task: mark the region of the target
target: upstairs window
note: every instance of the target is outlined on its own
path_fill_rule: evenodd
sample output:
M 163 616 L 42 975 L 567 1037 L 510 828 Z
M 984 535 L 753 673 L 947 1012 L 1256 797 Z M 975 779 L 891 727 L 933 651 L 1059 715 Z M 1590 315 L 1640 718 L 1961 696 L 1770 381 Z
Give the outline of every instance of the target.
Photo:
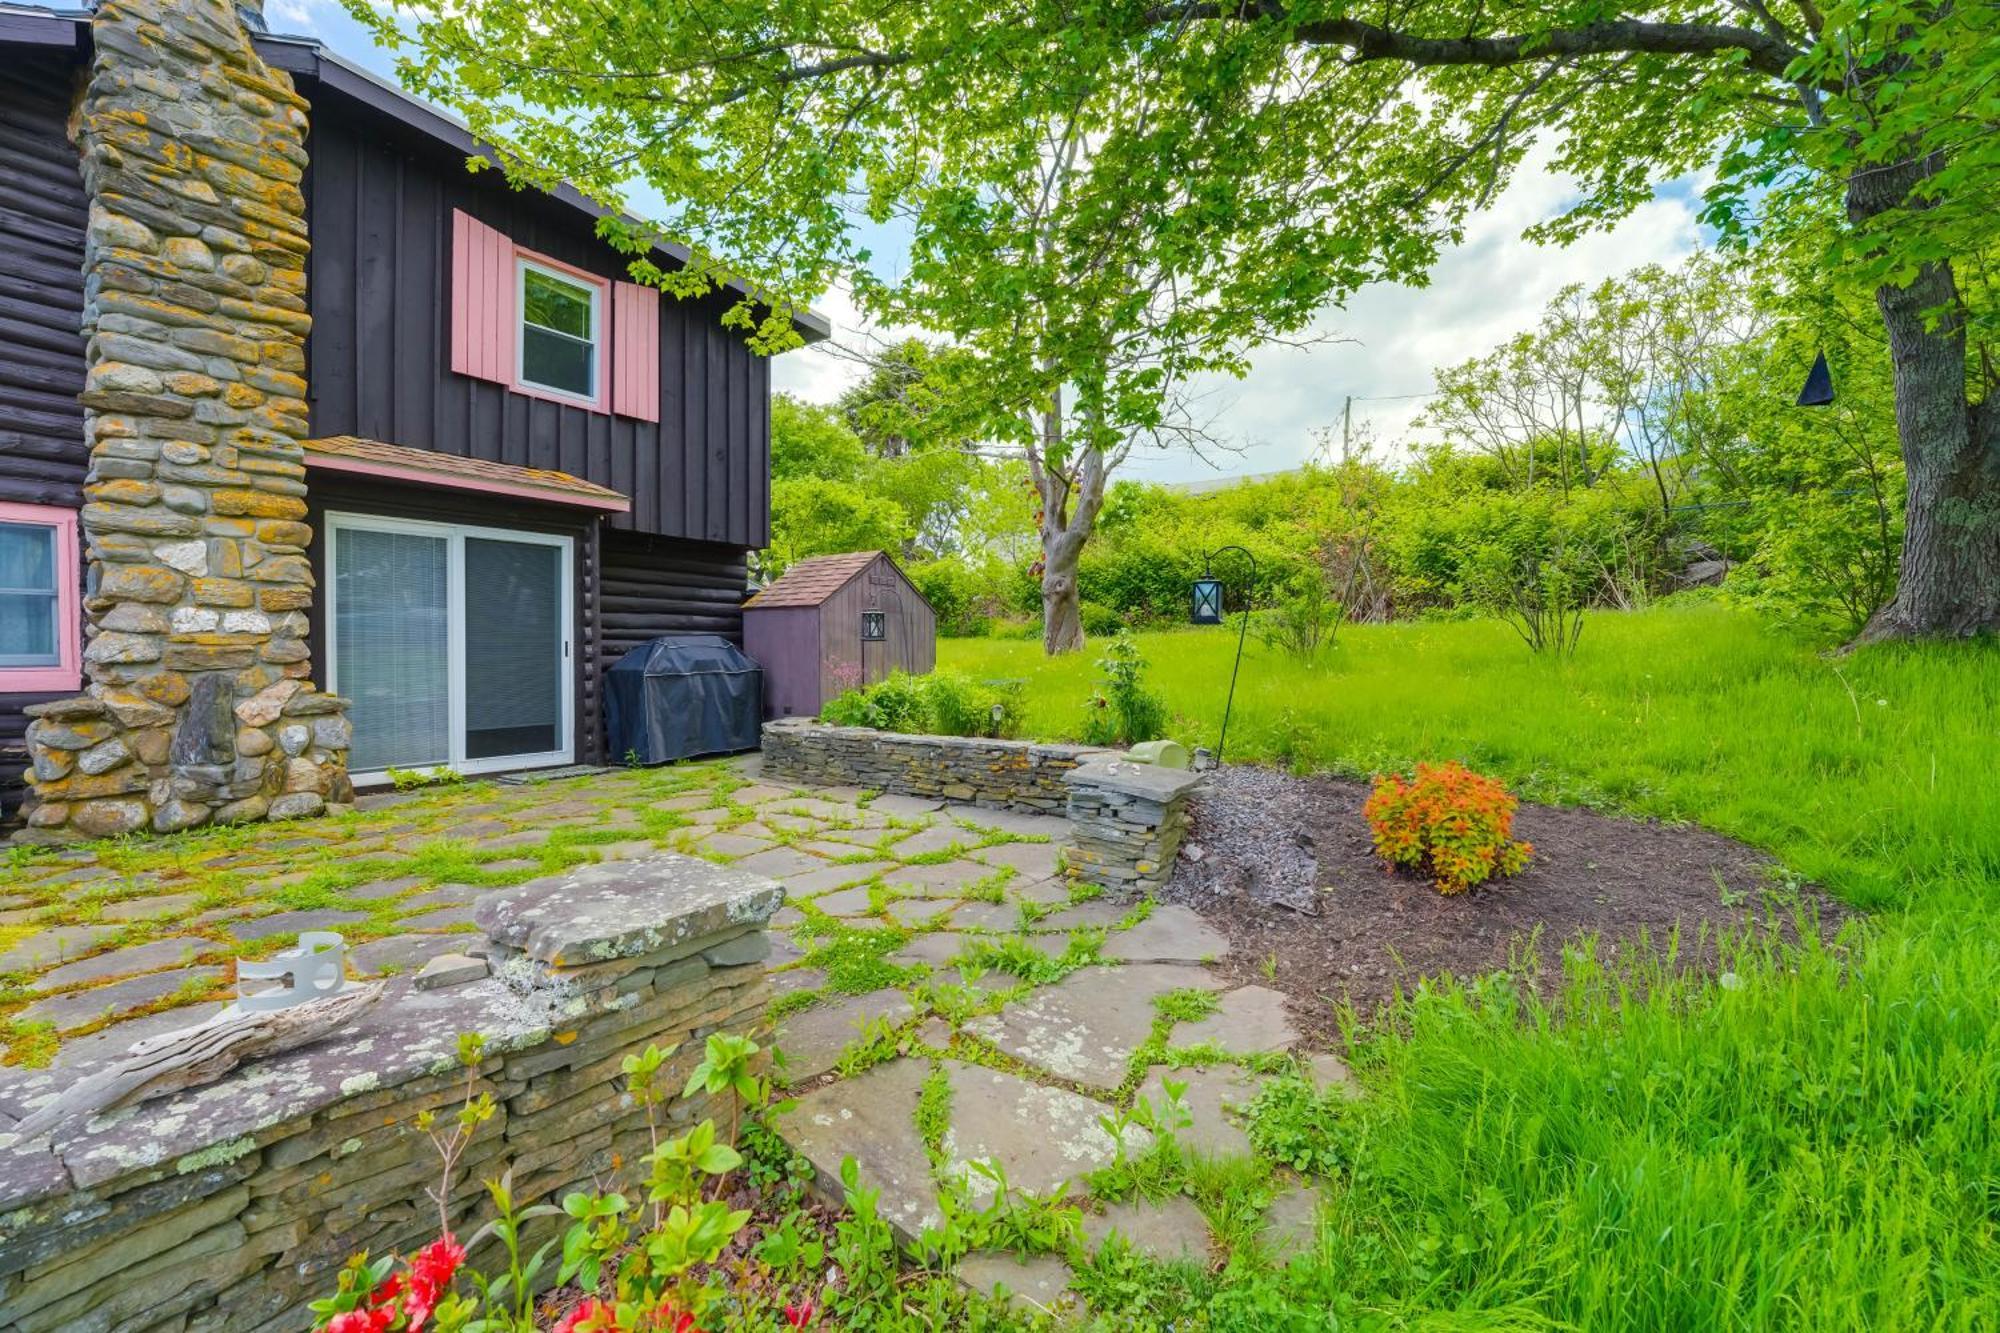
M 517 376 L 521 385 L 595 404 L 601 375 L 602 287 L 529 260 L 518 259 L 520 319 Z
M 866 641 L 882 641 L 886 639 L 885 613 L 878 611 L 863 611 L 861 615 L 861 640 Z
M 0 505 L 0 692 L 68 691 L 80 685 L 78 630 L 76 516 L 72 510 L 9 503 Z

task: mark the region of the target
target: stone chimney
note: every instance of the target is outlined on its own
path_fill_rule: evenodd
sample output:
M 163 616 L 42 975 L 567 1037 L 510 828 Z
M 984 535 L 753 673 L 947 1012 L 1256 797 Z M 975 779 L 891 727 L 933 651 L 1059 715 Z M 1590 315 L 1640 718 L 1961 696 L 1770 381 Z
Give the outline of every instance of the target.
M 76 124 L 90 214 L 85 258 L 86 424 L 92 456 L 80 521 L 87 549 L 85 694 L 29 709 L 34 804 L 25 837 L 46 841 L 314 814 L 352 798 L 344 762 L 350 738 L 344 701 L 311 686 L 305 610 L 313 598 L 304 462 L 307 227 L 301 186 L 308 109 L 286 76 L 261 62 L 233 0 L 104 0 L 93 17 L 94 60 Z

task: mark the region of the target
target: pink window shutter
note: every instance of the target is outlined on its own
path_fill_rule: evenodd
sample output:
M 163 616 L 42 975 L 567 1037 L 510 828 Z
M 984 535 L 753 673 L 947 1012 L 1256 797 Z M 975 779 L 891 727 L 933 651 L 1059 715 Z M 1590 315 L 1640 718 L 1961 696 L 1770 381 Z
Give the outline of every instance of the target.
M 462 212 L 454 209 L 452 240 L 452 371 L 509 385 L 514 380 L 515 304 L 514 246 L 508 237 Z
M 614 311 L 611 349 L 613 364 L 613 406 L 615 413 L 651 422 L 659 421 L 660 361 L 659 343 L 660 293 L 657 288 L 618 281 L 614 286 Z

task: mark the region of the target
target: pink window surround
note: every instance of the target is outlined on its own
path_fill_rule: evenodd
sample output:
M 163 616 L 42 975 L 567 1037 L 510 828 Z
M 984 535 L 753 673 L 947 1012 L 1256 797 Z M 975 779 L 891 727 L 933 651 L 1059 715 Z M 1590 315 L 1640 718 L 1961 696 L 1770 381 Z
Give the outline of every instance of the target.
M 514 243 L 510 237 L 454 209 L 452 246 L 451 367 L 454 372 L 499 383 L 520 395 L 607 414 L 614 413 L 654 422 L 659 420 L 659 292 L 653 288 L 612 280 Z M 596 396 L 586 399 L 522 381 L 519 365 L 519 297 L 523 260 L 596 288 Z
M 0 522 L 52 527 L 56 533 L 56 552 L 58 608 L 58 664 L 49 666 L 0 667 L 0 692 L 14 693 L 75 691 L 81 687 L 81 659 L 79 593 L 79 553 L 76 511 L 56 507 L 0 502 Z

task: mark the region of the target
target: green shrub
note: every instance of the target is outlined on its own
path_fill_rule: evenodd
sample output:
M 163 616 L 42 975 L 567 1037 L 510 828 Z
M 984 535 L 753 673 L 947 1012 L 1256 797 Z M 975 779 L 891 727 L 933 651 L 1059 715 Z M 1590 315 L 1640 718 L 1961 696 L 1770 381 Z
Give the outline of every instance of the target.
M 905 733 L 995 737 L 1009 737 L 1018 733 L 1021 714 L 1022 686 L 1020 682 L 977 682 L 959 672 L 941 671 L 921 677 L 895 672 L 876 684 L 847 691 L 824 704 L 820 719 L 829 723 Z
M 1127 628 L 1124 618 L 1115 609 L 1095 602 L 1083 601 L 1079 608 L 1081 623 L 1086 635 L 1102 637 L 1114 636 Z
M 1167 713 L 1165 703 L 1142 683 L 1146 663 L 1130 633 L 1120 632 L 1097 663 L 1103 681 L 1086 702 L 1083 735 L 1086 743 L 1097 745 L 1127 745 L 1160 738 L 1165 732 Z

